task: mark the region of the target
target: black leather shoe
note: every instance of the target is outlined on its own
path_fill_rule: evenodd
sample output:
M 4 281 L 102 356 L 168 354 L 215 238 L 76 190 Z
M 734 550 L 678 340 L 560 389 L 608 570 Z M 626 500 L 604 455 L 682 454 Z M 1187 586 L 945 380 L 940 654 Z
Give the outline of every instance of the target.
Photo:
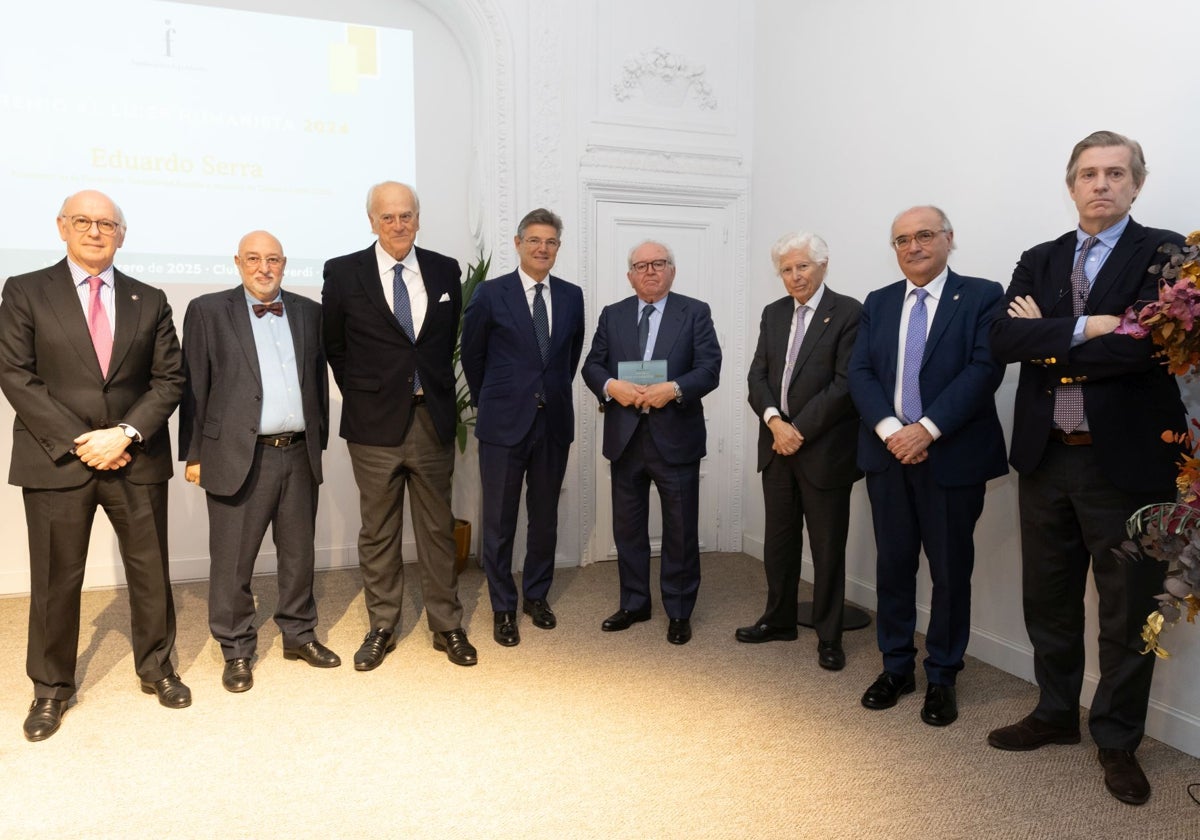
M 461 627 L 449 631 L 433 633 L 433 646 L 436 650 L 445 651 L 450 661 L 456 665 L 471 666 L 477 663 L 477 651 L 468 640 L 465 632 Z
M 862 696 L 861 702 L 864 707 L 876 710 L 886 709 L 895 706 L 900 696 L 905 694 L 912 693 L 915 689 L 915 682 L 912 674 L 901 676 L 886 671 L 881 674 Z
M 144 693 L 157 695 L 159 703 L 167 708 L 180 709 L 190 706 L 192 701 L 190 689 L 183 683 L 177 674 L 172 673 L 154 682 L 141 681 L 141 689 Z
M 531 617 L 533 624 L 542 629 L 554 629 L 557 623 L 556 617 L 546 601 L 542 599 L 536 599 L 532 601 L 526 600 L 523 605 L 523 612 Z
M 35 742 L 47 739 L 58 730 L 68 705 L 68 701 L 51 698 L 38 698 L 33 701 L 23 725 L 24 735 L 28 741 Z
M 950 685 L 928 684 L 924 703 L 920 713 L 921 720 L 931 726 L 946 726 L 952 724 L 958 718 L 958 713 L 955 687 Z
M 738 642 L 755 644 L 773 641 L 789 641 L 798 639 L 798 632 L 796 627 L 786 628 L 775 627 L 765 624 L 759 624 L 751 626 L 736 628 L 735 637 Z
M 1106 788 L 1115 798 L 1127 804 L 1138 805 L 1144 804 L 1149 798 L 1151 793 L 1151 786 L 1132 751 L 1114 749 L 1098 748 L 1098 759 L 1103 768 Z
M 253 677 L 251 667 L 251 658 L 235 658 L 226 660 L 222 677 L 222 684 L 225 689 L 233 693 L 239 693 L 247 691 L 253 686 Z
M 502 611 L 494 613 L 494 639 L 498 644 L 509 647 L 518 645 L 520 641 L 520 635 L 514 611 Z
M 604 632 L 624 631 L 635 623 L 648 621 L 652 615 L 649 608 L 639 611 L 632 611 L 621 609 L 603 621 L 601 628 Z
M 817 648 L 819 666 L 825 670 L 836 671 L 842 670 L 845 665 L 845 655 L 840 642 L 829 642 L 819 641 Z
M 379 666 L 387 654 L 395 648 L 396 644 L 393 638 L 393 631 L 381 628 L 371 630 L 365 637 L 360 647 L 354 656 L 354 666 L 357 671 L 369 671 Z
M 1014 724 L 992 730 L 987 737 L 988 744 L 994 748 L 1011 751 L 1029 751 L 1051 744 L 1079 744 L 1081 739 L 1078 726 L 1072 728 L 1056 726 L 1038 719 L 1031 714 Z
M 297 648 L 284 648 L 283 654 L 285 659 L 290 660 L 302 659 L 312 667 L 321 668 L 332 668 L 340 666 L 341 661 L 338 655 L 317 641 L 313 640 Z
M 667 632 L 667 639 L 670 644 L 681 645 L 688 643 L 692 637 L 692 631 L 689 619 L 670 619 Z

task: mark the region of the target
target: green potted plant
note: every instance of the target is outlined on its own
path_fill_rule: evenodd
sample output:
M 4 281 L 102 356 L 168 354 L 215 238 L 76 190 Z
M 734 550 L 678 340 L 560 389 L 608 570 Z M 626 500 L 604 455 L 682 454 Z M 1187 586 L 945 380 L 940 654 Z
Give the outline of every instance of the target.
M 461 341 L 462 323 L 460 318 L 453 357 L 453 363 L 456 374 L 456 437 L 460 453 L 465 453 L 468 441 L 469 429 L 475 425 L 475 409 L 471 404 L 469 389 L 461 365 Z M 463 311 L 467 307 L 479 284 L 486 280 L 490 266 L 490 256 L 485 257 L 481 248 L 477 263 L 469 265 L 461 285 Z M 460 572 L 465 568 L 469 556 L 471 544 L 471 523 L 467 520 L 455 518 L 456 570 Z

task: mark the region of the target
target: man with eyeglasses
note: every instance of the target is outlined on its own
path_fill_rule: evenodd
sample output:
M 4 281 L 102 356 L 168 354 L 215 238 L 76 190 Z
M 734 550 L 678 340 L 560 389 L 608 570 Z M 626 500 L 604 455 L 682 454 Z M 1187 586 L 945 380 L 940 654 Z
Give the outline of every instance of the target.
M 892 224 L 891 243 L 904 279 L 867 295 L 849 369 L 849 390 L 861 417 L 857 464 L 865 472 L 876 541 L 877 634 L 884 670 L 862 696 L 861 705 L 872 710 L 889 709 L 915 688 L 916 583 L 922 547 L 933 583 L 924 664 L 927 687 L 920 717 L 929 726 L 947 726 L 959 717 L 955 685 L 969 639 L 975 525 L 983 509 L 986 481 L 1007 473 L 1003 436 L 993 397 L 1004 372 L 991 356 L 987 334 L 1001 304 L 1003 290 L 996 282 L 959 275 L 947 267 L 955 233 L 946 215 L 934 206 L 918 206 L 900 213 Z
M 675 277 L 675 260 L 667 245 L 649 240 L 630 249 L 627 276 L 636 294 L 603 309 L 582 371 L 585 382 L 599 400 L 604 416 L 603 455 L 610 461 L 614 543 L 617 547 L 620 588 L 620 609 L 601 623 L 603 632 L 623 631 L 651 617 L 649 514 L 650 482 L 657 486 L 663 514 L 660 581 L 662 604 L 668 618 L 667 639 L 671 644 L 684 645 L 692 638 L 691 618 L 701 578 L 698 535 L 699 465 L 707 450 L 702 398 L 718 386 L 722 356 L 708 304 L 670 291 Z
M 361 527 L 357 546 L 370 627 L 354 659 L 356 671 L 374 670 L 396 645 L 404 583 L 402 552 L 403 502 L 408 489 L 424 605 L 434 648 L 445 652 L 452 663 L 471 667 L 478 657 L 462 626 L 463 609 L 458 596 L 451 499 L 457 412 L 453 360 L 462 308 L 461 269 L 454 259 L 413 245 L 420 226 L 418 196 L 409 185 L 388 181 L 369 188 L 366 213 L 377 241 L 365 250 L 329 260 L 325 265 L 322 297 L 326 354 L 343 399 L 340 432 L 346 442 L 360 496 Z
M 316 640 L 317 611 L 313 594 L 315 517 L 328 425 L 328 374 L 321 342 L 321 308 L 314 300 L 280 289 L 287 263 L 279 240 L 266 231 L 254 231 L 242 237 L 234 261 L 243 282 L 238 287 L 197 297 L 188 306 L 184 319 L 183 350 L 187 383 L 180 408 L 179 455 L 186 462 L 185 479 L 206 490 L 210 554 L 209 625 L 225 659 L 222 686 L 233 693 L 245 692 L 253 686 L 252 662 L 256 652 L 255 603 L 251 588 L 255 562 L 267 528 L 270 524 L 276 549 L 278 597 L 274 618 L 281 631 L 284 657 L 320 668 L 338 667 L 341 658 Z
M 23 726 L 29 741 L 45 740 L 57 731 L 77 687 L 75 673 L 80 627 L 80 598 L 91 528 L 97 507 L 103 508 L 115 531 L 128 584 L 134 665 L 143 692 L 156 694 L 161 705 L 179 709 L 191 704 L 191 694 L 172 666 L 176 628 L 168 565 L 167 500 L 172 464 L 167 421 L 179 402 L 184 382 L 181 355 L 165 293 L 127 276 L 112 264 L 126 234 L 125 216 L 108 196 L 90 189 L 70 196 L 62 205 L 56 224 L 67 251 L 66 258 L 51 267 L 8 279 L 0 306 L 0 386 L 16 412 L 9 482 L 22 487 L 28 526 L 31 582 L 27 670 L 36 694 Z
M 990 732 L 987 742 L 997 749 L 1022 751 L 1080 742 L 1079 701 L 1084 675 L 1084 593 L 1090 565 L 1099 598 L 1099 680 L 1087 719 L 1107 788 L 1116 799 L 1132 805 L 1147 802 L 1152 789 L 1134 754 L 1143 736 L 1155 658 L 1142 654 L 1141 627 L 1163 585 L 1164 566 L 1147 557 L 1130 563 L 1112 554 L 1125 538 L 1125 520 L 1146 504 L 1174 501 L 1179 446 L 1163 439 L 1164 431 L 1183 432 L 1187 426 L 1177 381 L 1158 360 L 1153 342 L 1113 333 L 1127 307 L 1157 298 L 1159 274 L 1148 271 L 1169 259 L 1159 246 L 1184 244 L 1179 233 L 1140 226 L 1128 213 L 1147 177 L 1141 144 L 1116 132 L 1098 131 L 1081 140 L 1071 151 L 1065 181 L 1078 210 L 1078 228 L 1023 253 L 1007 292 L 1008 309 L 992 328 L 992 348 L 999 361 L 1020 363 L 1010 461 L 1019 474 L 1024 619 L 1033 648 L 1039 701 L 1028 717 Z
M 560 493 L 575 428 L 573 381 L 581 356 L 584 328 L 583 295 L 579 287 L 551 274 L 561 242 L 562 220 L 553 212 L 540 208 L 523 217 L 514 240 L 520 263 L 516 271 L 479 285 L 464 313 L 461 360 L 473 403 L 478 409 L 475 431 L 479 444 L 479 464 L 483 504 L 481 558 L 487 576 L 494 621 L 494 641 L 503 646 L 516 646 L 521 640 L 516 620 L 517 592 L 511 569 L 522 483 L 526 485 L 527 538 L 522 574 L 523 610 L 540 629 L 553 629 L 558 622 L 546 598 L 553 581 Z

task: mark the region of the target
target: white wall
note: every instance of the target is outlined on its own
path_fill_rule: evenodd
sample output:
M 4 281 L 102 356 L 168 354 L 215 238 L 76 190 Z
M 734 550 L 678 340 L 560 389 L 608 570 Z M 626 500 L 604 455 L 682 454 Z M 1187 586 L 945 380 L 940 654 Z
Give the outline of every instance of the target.
M 783 232 L 801 227 L 820 233 L 830 244 L 829 286 L 858 297 L 901 277 L 887 239 L 894 214 L 916 203 L 936 203 L 954 223 L 958 248 L 950 258 L 955 270 L 1006 283 L 1022 250 L 1072 229 L 1077 220 L 1062 177 L 1072 144 L 1097 128 L 1117 130 L 1142 142 L 1151 174 L 1133 213 L 1143 223 L 1187 232 L 1200 225 L 1194 198 L 1194 148 L 1200 117 L 1185 104 L 1196 79 L 1170 37 L 1200 24 L 1200 10 L 1187 0 L 1154 0 L 1137 4 L 1072 0 L 983 4 L 933 0 L 907 4 L 867 0 L 838 3 L 765 0 L 757 5 L 754 157 L 749 298 L 754 312 L 783 293 L 769 263 L 769 245 Z M 1032 680 L 1032 660 L 1021 614 L 1016 475 L 990 483 L 986 507 L 977 529 L 971 654 Z M 1175 657 L 1157 667 L 1148 732 L 1200 756 L 1200 643 L 1195 628 L 1184 626 L 1165 637 Z M 856 486 L 848 563 L 849 596 L 873 607 L 874 547 L 864 487 Z M 745 474 L 746 550 L 761 554 L 762 502 L 750 461 Z M 1009 433 L 1017 371 L 1012 365 L 996 399 Z M 1094 641 L 1089 644 L 1087 700 L 1097 673 Z M 928 605 L 927 580 L 920 599 Z

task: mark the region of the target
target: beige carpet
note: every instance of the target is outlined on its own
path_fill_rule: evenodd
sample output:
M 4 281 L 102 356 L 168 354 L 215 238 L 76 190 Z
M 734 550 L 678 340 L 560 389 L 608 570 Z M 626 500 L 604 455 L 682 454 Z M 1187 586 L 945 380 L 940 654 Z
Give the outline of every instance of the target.
M 1200 835 L 1200 808 L 1189 799 L 1185 786 L 1200 781 L 1200 761 L 1149 739 L 1138 753 L 1155 788 L 1150 804 L 1135 809 L 1107 795 L 1091 741 L 1021 755 L 987 748 L 986 731 L 1024 715 L 1035 701 L 1032 686 L 972 660 L 959 680 L 961 718 L 951 728 L 932 730 L 917 718 L 924 684 L 892 710 L 872 713 L 858 699 L 880 668 L 873 628 L 846 634 L 848 668 L 836 675 L 818 669 L 811 630 L 797 642 L 744 647 L 733 641 L 733 629 L 757 618 L 765 595 L 760 563 L 744 555 L 707 555 L 691 645 L 668 646 L 662 613 L 622 634 L 601 634 L 598 623 L 617 606 L 616 564 L 559 571 L 551 597 L 561 625 L 544 632 L 521 620 L 522 645 L 508 650 L 494 644 L 484 577 L 473 568 L 461 580 L 470 636 L 481 652 L 478 667 L 458 668 L 432 649 L 412 571 L 400 645 L 376 672 L 357 673 L 349 662 L 366 628 L 358 571 L 341 570 L 318 575 L 319 634 L 347 663 L 327 672 L 282 659 L 279 635 L 269 618 L 275 599 L 271 576 L 256 580 L 263 626 L 252 691 L 234 696 L 220 688 L 220 649 L 206 634 L 206 583 L 177 585 L 180 672 L 195 694 L 191 709 L 169 711 L 139 692 L 129 649 L 127 596 L 123 589 L 85 594 L 79 696 L 56 736 L 35 745 L 24 741 L 19 729 L 32 694 L 23 665 L 27 598 L 0 599 L 0 697 L 0 837 L 338 838 L 470 838 L 527 836 L 541 838 L 1194 838 Z

